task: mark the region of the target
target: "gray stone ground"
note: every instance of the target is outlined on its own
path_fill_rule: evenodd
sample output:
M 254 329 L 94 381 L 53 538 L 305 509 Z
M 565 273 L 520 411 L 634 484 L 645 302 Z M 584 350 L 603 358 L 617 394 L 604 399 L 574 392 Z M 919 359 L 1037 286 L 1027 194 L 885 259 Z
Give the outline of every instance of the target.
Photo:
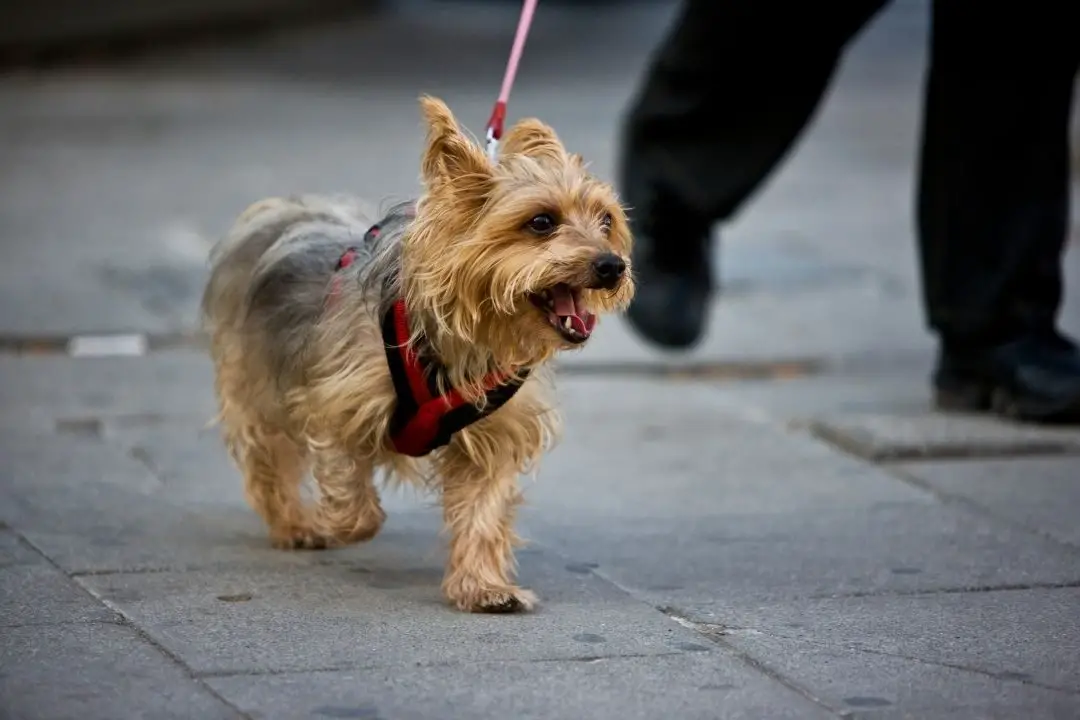
M 121 66 L 0 78 L 0 457 L 0 718 L 358 718 L 446 720 L 454 718 L 1078 718 L 1080 712 L 1080 434 L 930 413 L 925 380 L 933 349 L 921 323 L 909 207 L 926 23 L 922 3 L 898 3 L 857 42 L 822 114 L 793 159 L 725 234 L 721 264 L 728 293 L 719 303 L 708 343 L 689 357 L 668 357 L 638 343 L 618 320 L 607 323 L 589 349 L 565 362 L 562 383 L 569 433 L 529 488 L 522 529 L 534 543 L 520 554 L 522 580 L 545 599 L 539 613 L 515 617 L 465 616 L 443 607 L 437 591 L 443 553 L 432 499 L 390 495 L 390 523 L 370 545 L 316 555 L 272 551 L 207 420 L 213 414 L 210 367 L 200 350 L 173 341 L 191 329 L 208 243 L 246 203 L 271 192 L 352 190 L 380 202 L 414 192 L 419 125 L 414 99 L 421 90 L 442 94 L 478 133 L 498 84 L 516 7 L 441 2 L 219 47 L 173 50 Z M 576 8 L 543 3 L 511 104 L 513 115 L 539 114 L 610 177 L 617 118 L 670 9 L 645 3 Z M 99 332 L 146 332 L 154 347 L 138 357 L 71 358 L 61 350 L 64 337 Z M 1074 246 L 1067 260 L 1070 288 L 1064 326 L 1080 331 L 1080 255 Z

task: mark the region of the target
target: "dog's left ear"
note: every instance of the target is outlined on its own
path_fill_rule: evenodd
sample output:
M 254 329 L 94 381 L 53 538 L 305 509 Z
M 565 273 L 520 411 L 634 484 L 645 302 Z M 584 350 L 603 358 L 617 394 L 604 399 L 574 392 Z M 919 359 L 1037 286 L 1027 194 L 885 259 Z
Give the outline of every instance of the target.
M 527 118 L 518 122 L 508 130 L 503 140 L 502 152 L 506 154 L 519 154 L 541 160 L 546 159 L 558 162 L 565 162 L 569 159 L 564 147 L 553 129 L 536 118 Z
M 422 174 L 424 182 L 431 188 L 446 182 L 470 184 L 490 180 L 491 166 L 485 153 L 462 132 L 450 110 L 444 102 L 431 96 L 422 96 L 420 102 L 427 128 L 427 141 L 422 160 Z

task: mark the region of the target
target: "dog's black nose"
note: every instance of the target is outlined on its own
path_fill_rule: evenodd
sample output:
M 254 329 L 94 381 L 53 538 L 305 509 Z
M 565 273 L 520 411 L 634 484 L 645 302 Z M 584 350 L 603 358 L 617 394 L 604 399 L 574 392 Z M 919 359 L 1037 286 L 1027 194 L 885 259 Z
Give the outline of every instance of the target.
M 600 286 L 607 288 L 613 288 L 622 277 L 626 269 L 626 263 L 619 255 L 610 252 L 599 255 L 593 262 L 593 271 Z

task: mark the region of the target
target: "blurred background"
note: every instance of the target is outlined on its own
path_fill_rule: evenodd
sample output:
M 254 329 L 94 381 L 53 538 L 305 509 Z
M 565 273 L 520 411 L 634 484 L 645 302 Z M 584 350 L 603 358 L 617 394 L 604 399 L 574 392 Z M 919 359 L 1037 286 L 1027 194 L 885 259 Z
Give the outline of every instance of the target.
M 355 192 L 378 204 L 415 193 L 420 134 L 416 97 L 422 92 L 440 94 L 474 133 L 480 134 L 499 86 L 520 6 L 511 0 L 221 0 L 217 2 L 54 1 L 4 3 L 0 39 L 7 65 L 0 81 L 0 232 L 8 259 L 0 273 L 0 330 L 10 335 L 54 336 L 77 332 L 130 331 L 170 334 L 190 331 L 207 248 L 245 204 L 265 195 L 304 191 Z M 910 228 L 910 166 L 914 156 L 926 25 L 924 2 L 898 2 L 863 35 L 811 135 L 738 226 L 727 229 L 720 267 L 733 307 L 722 312 L 700 357 L 775 358 L 917 350 L 922 339 L 919 309 L 907 301 L 915 263 Z M 535 114 L 554 126 L 569 146 L 589 158 L 600 175 L 611 178 L 620 115 L 676 5 L 668 0 L 544 1 L 538 13 L 510 104 L 511 119 Z M 653 361 L 651 353 L 619 331 L 603 333 L 581 359 Z M 858 320 L 860 348 L 837 342 Z M 799 294 L 829 307 L 794 307 Z
M 206 250 L 244 205 L 262 196 L 300 191 L 354 192 L 379 205 L 415 193 L 420 134 L 416 97 L 423 92 L 441 95 L 474 133 L 481 134 L 501 79 L 520 6 L 512 0 L 248 0 L 135 2 L 120 0 L 52 0 L 3 3 L 0 17 L 0 236 L 7 258 L 0 270 L 0 335 L 53 339 L 76 332 L 140 331 L 165 337 L 191 332 Z M 705 346 L 688 358 L 660 358 L 617 327 L 598 336 L 588 350 L 568 361 L 638 364 L 795 359 L 836 362 L 924 362 L 929 345 L 918 304 L 911 219 L 911 169 L 916 150 L 928 8 L 919 0 L 898 0 L 857 39 L 818 118 L 792 157 L 724 235 L 718 267 L 726 293 Z M 554 126 L 571 148 L 590 159 L 598 173 L 610 179 L 621 116 L 647 59 L 676 7 L 670 0 L 544 0 L 537 15 L 510 105 L 511 119 L 535 114 Z M 1071 283 L 1065 328 L 1077 331 L 1077 282 Z M 1075 278 L 1078 262 L 1073 252 L 1068 267 Z

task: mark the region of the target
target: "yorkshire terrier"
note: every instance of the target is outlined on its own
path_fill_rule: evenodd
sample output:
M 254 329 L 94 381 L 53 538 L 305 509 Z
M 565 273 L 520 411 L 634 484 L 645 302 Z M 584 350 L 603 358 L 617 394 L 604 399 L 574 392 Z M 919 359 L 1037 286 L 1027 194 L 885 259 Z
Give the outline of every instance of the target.
M 211 273 L 203 298 L 224 441 L 243 474 L 247 499 L 264 520 L 275 547 L 318 549 L 367 540 L 377 535 L 385 519 L 375 480 L 406 481 L 440 492 L 450 551 L 441 589 L 450 603 L 466 612 L 517 612 L 534 608 L 535 594 L 516 585 L 514 513 L 521 500 L 517 477 L 532 472 L 561 429 L 551 390 L 550 360 L 561 350 L 580 347 L 590 338 L 598 315 L 624 309 L 634 293 L 629 261 L 632 240 L 625 213 L 612 187 L 591 175 L 579 155 L 568 153 L 552 129 L 536 119 L 523 120 L 508 130 L 496 161 L 460 129 L 446 104 L 426 96 L 421 101 L 427 134 L 421 169 L 423 191 L 417 201 L 400 204 L 376 222 L 354 202 L 315 198 L 266 199 L 247 208 L 211 254 Z M 317 497 L 307 503 L 301 486 L 310 468 Z

